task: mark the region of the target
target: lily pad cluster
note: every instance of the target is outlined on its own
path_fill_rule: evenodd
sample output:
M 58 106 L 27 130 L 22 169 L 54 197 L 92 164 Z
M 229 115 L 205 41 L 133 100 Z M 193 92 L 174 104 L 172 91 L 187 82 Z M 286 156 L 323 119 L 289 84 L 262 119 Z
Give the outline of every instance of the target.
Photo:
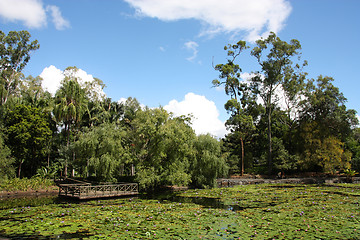
M 5 237 L 19 239 L 33 238 L 38 239 L 187 239 L 338 239 L 356 239 L 360 234 L 360 208 L 359 204 L 360 190 L 357 186 L 277 185 L 259 185 L 237 186 L 233 188 L 222 188 L 198 190 L 191 190 L 177 193 L 167 200 L 163 199 L 128 198 L 101 200 L 73 203 L 50 203 L 46 201 L 36 206 L 9 206 L 0 209 L 0 236 Z

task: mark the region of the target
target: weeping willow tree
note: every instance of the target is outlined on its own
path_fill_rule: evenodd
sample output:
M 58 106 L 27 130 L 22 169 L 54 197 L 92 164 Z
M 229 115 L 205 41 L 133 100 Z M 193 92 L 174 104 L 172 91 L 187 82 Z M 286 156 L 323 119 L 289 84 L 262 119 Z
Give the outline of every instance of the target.
M 77 155 L 76 161 L 73 163 L 82 177 L 93 177 L 100 181 L 116 181 L 116 178 L 125 174 L 125 167 L 130 165 L 131 160 L 127 145 L 126 144 L 126 137 L 127 133 L 124 128 L 114 123 L 104 123 L 104 124 L 88 129 L 79 135 L 78 140 L 73 144 Z

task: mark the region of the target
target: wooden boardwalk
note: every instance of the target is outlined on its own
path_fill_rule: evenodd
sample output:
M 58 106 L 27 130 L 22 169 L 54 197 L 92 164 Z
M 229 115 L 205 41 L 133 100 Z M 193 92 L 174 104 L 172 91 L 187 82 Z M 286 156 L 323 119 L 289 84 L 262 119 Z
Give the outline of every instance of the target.
M 120 184 L 110 184 L 102 185 L 80 184 L 59 184 L 59 196 L 63 196 L 68 197 L 79 199 L 90 199 L 110 197 L 137 195 L 138 193 L 138 183 L 122 183 Z

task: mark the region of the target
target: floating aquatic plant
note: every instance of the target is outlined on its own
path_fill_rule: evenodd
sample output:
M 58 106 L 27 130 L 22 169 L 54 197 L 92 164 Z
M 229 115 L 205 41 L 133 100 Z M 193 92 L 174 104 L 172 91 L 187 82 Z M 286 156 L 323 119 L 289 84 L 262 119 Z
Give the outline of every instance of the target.
M 101 200 L 77 203 L 44 204 L 30 207 L 26 206 L 4 208 L 0 210 L 0 235 L 5 237 L 22 238 L 30 237 L 40 239 L 58 238 L 97 239 L 241 239 L 259 238 L 264 239 L 355 239 L 359 236 L 360 226 L 359 188 L 350 185 L 333 187 L 312 185 L 250 185 L 231 188 L 223 188 L 200 190 L 190 190 L 178 193 L 169 200 L 143 199 L 139 198 L 127 199 L 115 199 Z

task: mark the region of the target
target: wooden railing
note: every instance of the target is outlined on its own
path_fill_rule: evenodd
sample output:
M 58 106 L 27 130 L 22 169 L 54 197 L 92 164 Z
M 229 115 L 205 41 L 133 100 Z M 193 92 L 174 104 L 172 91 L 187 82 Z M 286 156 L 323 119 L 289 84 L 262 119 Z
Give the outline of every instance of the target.
M 104 185 L 74 184 L 59 184 L 59 196 L 65 196 L 72 197 L 80 199 L 86 199 L 95 198 L 108 197 L 121 196 L 138 194 L 138 183 L 123 183 L 121 184 L 108 184 Z

